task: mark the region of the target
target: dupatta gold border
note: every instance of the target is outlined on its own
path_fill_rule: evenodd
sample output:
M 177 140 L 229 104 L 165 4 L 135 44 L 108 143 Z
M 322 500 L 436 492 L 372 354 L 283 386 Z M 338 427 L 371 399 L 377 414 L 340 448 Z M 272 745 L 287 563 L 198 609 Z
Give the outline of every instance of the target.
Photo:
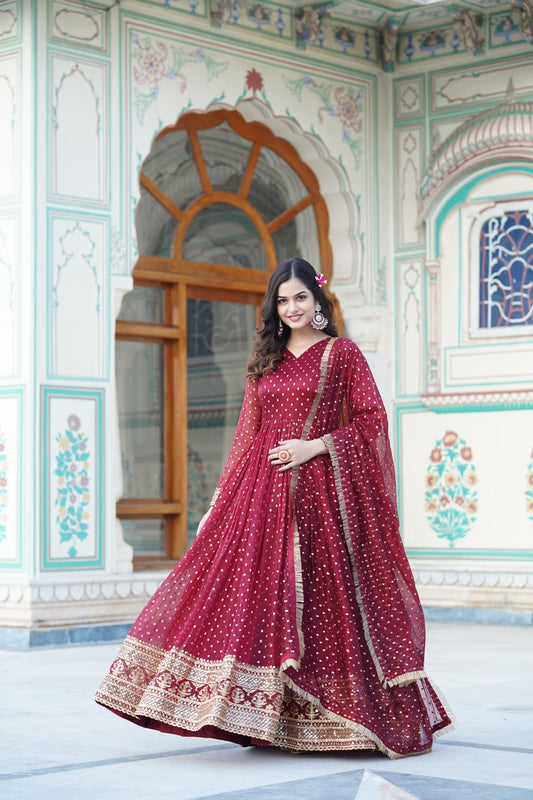
M 343 532 L 347 550 L 349 555 L 357 601 L 360 612 L 366 642 L 379 679 L 383 686 L 387 688 L 394 686 L 404 686 L 410 683 L 427 677 L 426 672 L 422 670 L 405 673 L 390 679 L 386 679 L 373 644 L 367 615 L 361 590 L 358 572 L 354 554 L 348 517 L 346 507 L 346 503 L 342 483 L 338 458 L 333 438 L 329 433 L 322 438 L 331 458 L 343 527 Z
M 295 574 L 296 620 L 299 645 L 299 658 L 295 663 L 294 659 L 287 659 L 281 666 L 282 672 L 290 667 L 298 669 L 305 650 L 305 645 L 302 624 L 303 617 L 304 597 L 302 574 L 300 542 L 299 533 L 296 520 L 296 514 L 294 506 L 294 502 L 300 465 L 293 469 L 290 486 L 290 491 L 293 510 L 293 553 Z M 319 370 L 319 379 L 313 402 L 302 431 L 301 439 L 307 440 L 320 402 L 323 396 L 327 375 L 329 358 L 335 339 L 331 338 L 327 343 L 321 358 Z

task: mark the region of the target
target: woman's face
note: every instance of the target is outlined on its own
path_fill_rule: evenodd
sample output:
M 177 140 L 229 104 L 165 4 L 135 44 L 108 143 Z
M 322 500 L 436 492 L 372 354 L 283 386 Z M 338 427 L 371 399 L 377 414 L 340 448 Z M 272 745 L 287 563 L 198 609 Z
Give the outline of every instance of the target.
M 302 281 L 297 278 L 292 278 L 279 285 L 277 299 L 277 309 L 279 317 L 284 324 L 292 330 L 298 330 L 304 328 L 310 323 L 314 314 L 316 302 L 311 292 L 307 289 Z

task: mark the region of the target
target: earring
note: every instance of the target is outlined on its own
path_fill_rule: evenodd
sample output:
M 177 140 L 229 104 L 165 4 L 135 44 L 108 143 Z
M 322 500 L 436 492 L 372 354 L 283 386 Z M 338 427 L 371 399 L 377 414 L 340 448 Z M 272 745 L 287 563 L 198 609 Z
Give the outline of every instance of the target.
M 281 320 L 280 318 L 278 325 L 277 333 L 278 337 L 281 337 L 283 334 L 283 325 Z
M 328 325 L 328 321 L 326 317 L 322 314 L 321 309 L 321 305 L 317 303 L 315 307 L 315 312 L 310 324 L 313 329 L 321 331 L 325 329 Z

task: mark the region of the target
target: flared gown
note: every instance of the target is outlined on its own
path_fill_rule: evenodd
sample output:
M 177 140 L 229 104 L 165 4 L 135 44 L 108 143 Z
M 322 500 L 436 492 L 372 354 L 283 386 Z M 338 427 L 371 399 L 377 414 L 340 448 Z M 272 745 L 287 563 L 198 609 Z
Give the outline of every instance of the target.
M 382 402 L 365 359 L 350 339 L 322 339 L 296 358 L 288 349 L 274 372 L 248 384 L 234 443 L 219 483 L 220 494 L 198 537 L 137 618 L 94 699 L 137 724 L 180 735 L 222 738 L 244 745 L 263 744 L 304 751 L 378 749 L 392 758 L 429 751 L 434 736 L 451 726 L 450 716 L 424 671 L 424 620 L 412 576 L 399 535 L 393 469 Z M 269 450 L 283 440 L 323 438 L 329 452 L 283 473 L 267 460 Z

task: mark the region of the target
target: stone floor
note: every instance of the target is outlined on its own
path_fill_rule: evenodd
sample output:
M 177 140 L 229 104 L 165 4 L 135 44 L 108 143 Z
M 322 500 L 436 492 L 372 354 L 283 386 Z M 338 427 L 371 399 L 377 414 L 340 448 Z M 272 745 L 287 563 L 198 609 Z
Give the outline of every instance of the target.
M 501 626 L 435 622 L 428 624 L 428 671 L 452 706 L 458 719 L 456 729 L 436 742 L 432 753 L 420 757 L 391 761 L 379 754 L 330 753 L 293 755 L 268 748 L 241 748 L 227 743 L 196 739 L 183 739 L 135 727 L 91 702 L 92 694 L 117 650 L 117 644 L 93 645 L 0 652 L 2 715 L 0 758 L 0 796 L 5 800 L 169 800 L 199 800 L 204 797 L 224 800 L 400 800 L 533 800 L 533 627 L 517 625 Z

